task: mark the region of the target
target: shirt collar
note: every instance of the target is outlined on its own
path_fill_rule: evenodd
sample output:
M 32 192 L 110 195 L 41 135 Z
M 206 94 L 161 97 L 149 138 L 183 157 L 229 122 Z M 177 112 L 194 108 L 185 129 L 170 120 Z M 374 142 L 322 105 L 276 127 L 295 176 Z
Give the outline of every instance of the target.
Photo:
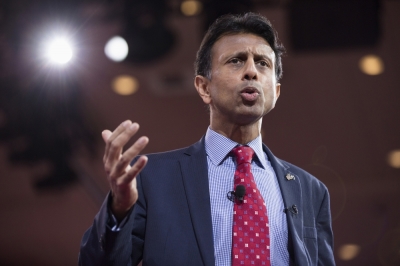
M 208 128 L 205 137 L 205 146 L 206 152 L 209 157 L 211 161 L 214 165 L 218 165 L 222 163 L 232 149 L 240 144 L 216 132 L 210 128 Z M 261 134 L 258 137 L 246 144 L 253 149 L 263 168 L 266 169 L 267 158 L 263 150 Z

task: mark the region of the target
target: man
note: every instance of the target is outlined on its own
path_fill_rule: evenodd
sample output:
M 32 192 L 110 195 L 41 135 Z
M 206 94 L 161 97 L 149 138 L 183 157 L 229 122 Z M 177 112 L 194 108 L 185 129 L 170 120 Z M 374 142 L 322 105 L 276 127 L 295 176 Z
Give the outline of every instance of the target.
M 184 149 L 138 157 L 130 167 L 129 162 L 138 155 L 148 142 L 146 137 L 140 138 L 122 154 L 123 147 L 138 130 L 138 124 L 126 121 L 113 131 L 103 131 L 102 136 L 106 143 L 104 163 L 111 189 L 110 193 L 91 227 L 83 237 L 80 255 L 80 265 L 136 265 L 141 261 L 147 265 L 334 265 L 332 249 L 332 234 L 328 190 L 319 180 L 297 167 L 275 157 L 262 142 L 260 133 L 263 116 L 273 109 L 280 94 L 280 78 L 282 74 L 281 57 L 283 50 L 272 27 L 266 18 L 250 13 L 240 16 L 227 15 L 217 20 L 209 29 L 203 40 L 195 62 L 196 75 L 194 83 L 198 93 L 210 110 L 210 125 L 204 137 L 197 143 Z M 244 191 L 239 193 L 240 182 Z M 240 157 L 248 162 L 239 162 Z

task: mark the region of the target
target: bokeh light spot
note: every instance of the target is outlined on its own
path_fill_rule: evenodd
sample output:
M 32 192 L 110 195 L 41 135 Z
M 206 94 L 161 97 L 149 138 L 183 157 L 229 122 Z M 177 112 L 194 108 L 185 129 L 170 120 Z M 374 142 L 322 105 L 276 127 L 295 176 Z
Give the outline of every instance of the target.
M 391 167 L 396 168 L 400 168 L 400 150 L 392 150 L 388 155 L 388 163 Z
M 378 75 L 384 72 L 384 65 L 383 60 L 379 57 L 375 55 L 367 55 L 363 57 L 362 57 L 359 64 L 361 71 L 368 75 Z
M 117 62 L 123 61 L 127 56 L 129 51 L 128 45 L 126 41 L 126 40 L 119 36 L 116 36 L 112 38 L 106 43 L 104 51 L 107 57 L 111 60 Z
M 199 1 L 189 0 L 187 1 L 183 1 L 181 4 L 181 11 L 184 15 L 188 16 L 192 16 L 197 15 L 202 11 L 202 3 Z
M 360 251 L 360 247 L 358 245 L 352 244 L 345 244 L 347 245 L 342 245 L 339 250 L 339 254 L 338 254 L 340 259 L 345 261 L 354 259 L 358 255 Z
M 118 94 L 126 96 L 126 95 L 130 95 L 135 93 L 138 89 L 139 85 L 139 83 L 137 79 L 131 76 L 127 75 L 120 75 L 122 76 L 118 76 L 113 80 L 112 85 L 113 90 Z

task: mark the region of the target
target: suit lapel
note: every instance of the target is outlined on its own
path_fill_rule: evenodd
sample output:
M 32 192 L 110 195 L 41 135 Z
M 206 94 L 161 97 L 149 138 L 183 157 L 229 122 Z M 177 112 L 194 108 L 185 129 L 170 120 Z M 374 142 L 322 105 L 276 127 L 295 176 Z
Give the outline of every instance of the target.
M 191 218 L 198 245 L 201 253 L 204 265 L 214 265 L 214 251 L 212 225 L 208 178 L 208 170 L 207 159 L 204 144 L 204 137 L 202 140 L 191 146 L 186 151 L 184 157 L 180 161 L 183 183 L 184 185 Z
M 264 150 L 267 154 L 276 175 L 280 187 L 283 200 L 286 210 L 289 233 L 289 248 L 290 256 L 295 259 L 297 265 L 307 265 L 308 262 L 302 239 L 303 239 L 303 209 L 302 198 L 301 181 L 299 177 L 290 171 L 290 167 L 277 159 L 267 147 L 263 145 Z M 295 205 L 297 209 L 297 214 L 293 207 Z

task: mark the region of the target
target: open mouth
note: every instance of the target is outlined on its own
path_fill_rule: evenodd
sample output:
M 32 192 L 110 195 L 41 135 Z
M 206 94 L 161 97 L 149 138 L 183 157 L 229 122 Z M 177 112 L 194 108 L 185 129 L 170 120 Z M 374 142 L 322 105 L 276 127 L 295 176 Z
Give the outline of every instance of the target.
M 260 93 L 259 92 L 257 89 L 252 87 L 248 87 L 248 88 L 243 89 L 240 93 L 243 99 L 247 101 L 255 101 L 258 97 Z

